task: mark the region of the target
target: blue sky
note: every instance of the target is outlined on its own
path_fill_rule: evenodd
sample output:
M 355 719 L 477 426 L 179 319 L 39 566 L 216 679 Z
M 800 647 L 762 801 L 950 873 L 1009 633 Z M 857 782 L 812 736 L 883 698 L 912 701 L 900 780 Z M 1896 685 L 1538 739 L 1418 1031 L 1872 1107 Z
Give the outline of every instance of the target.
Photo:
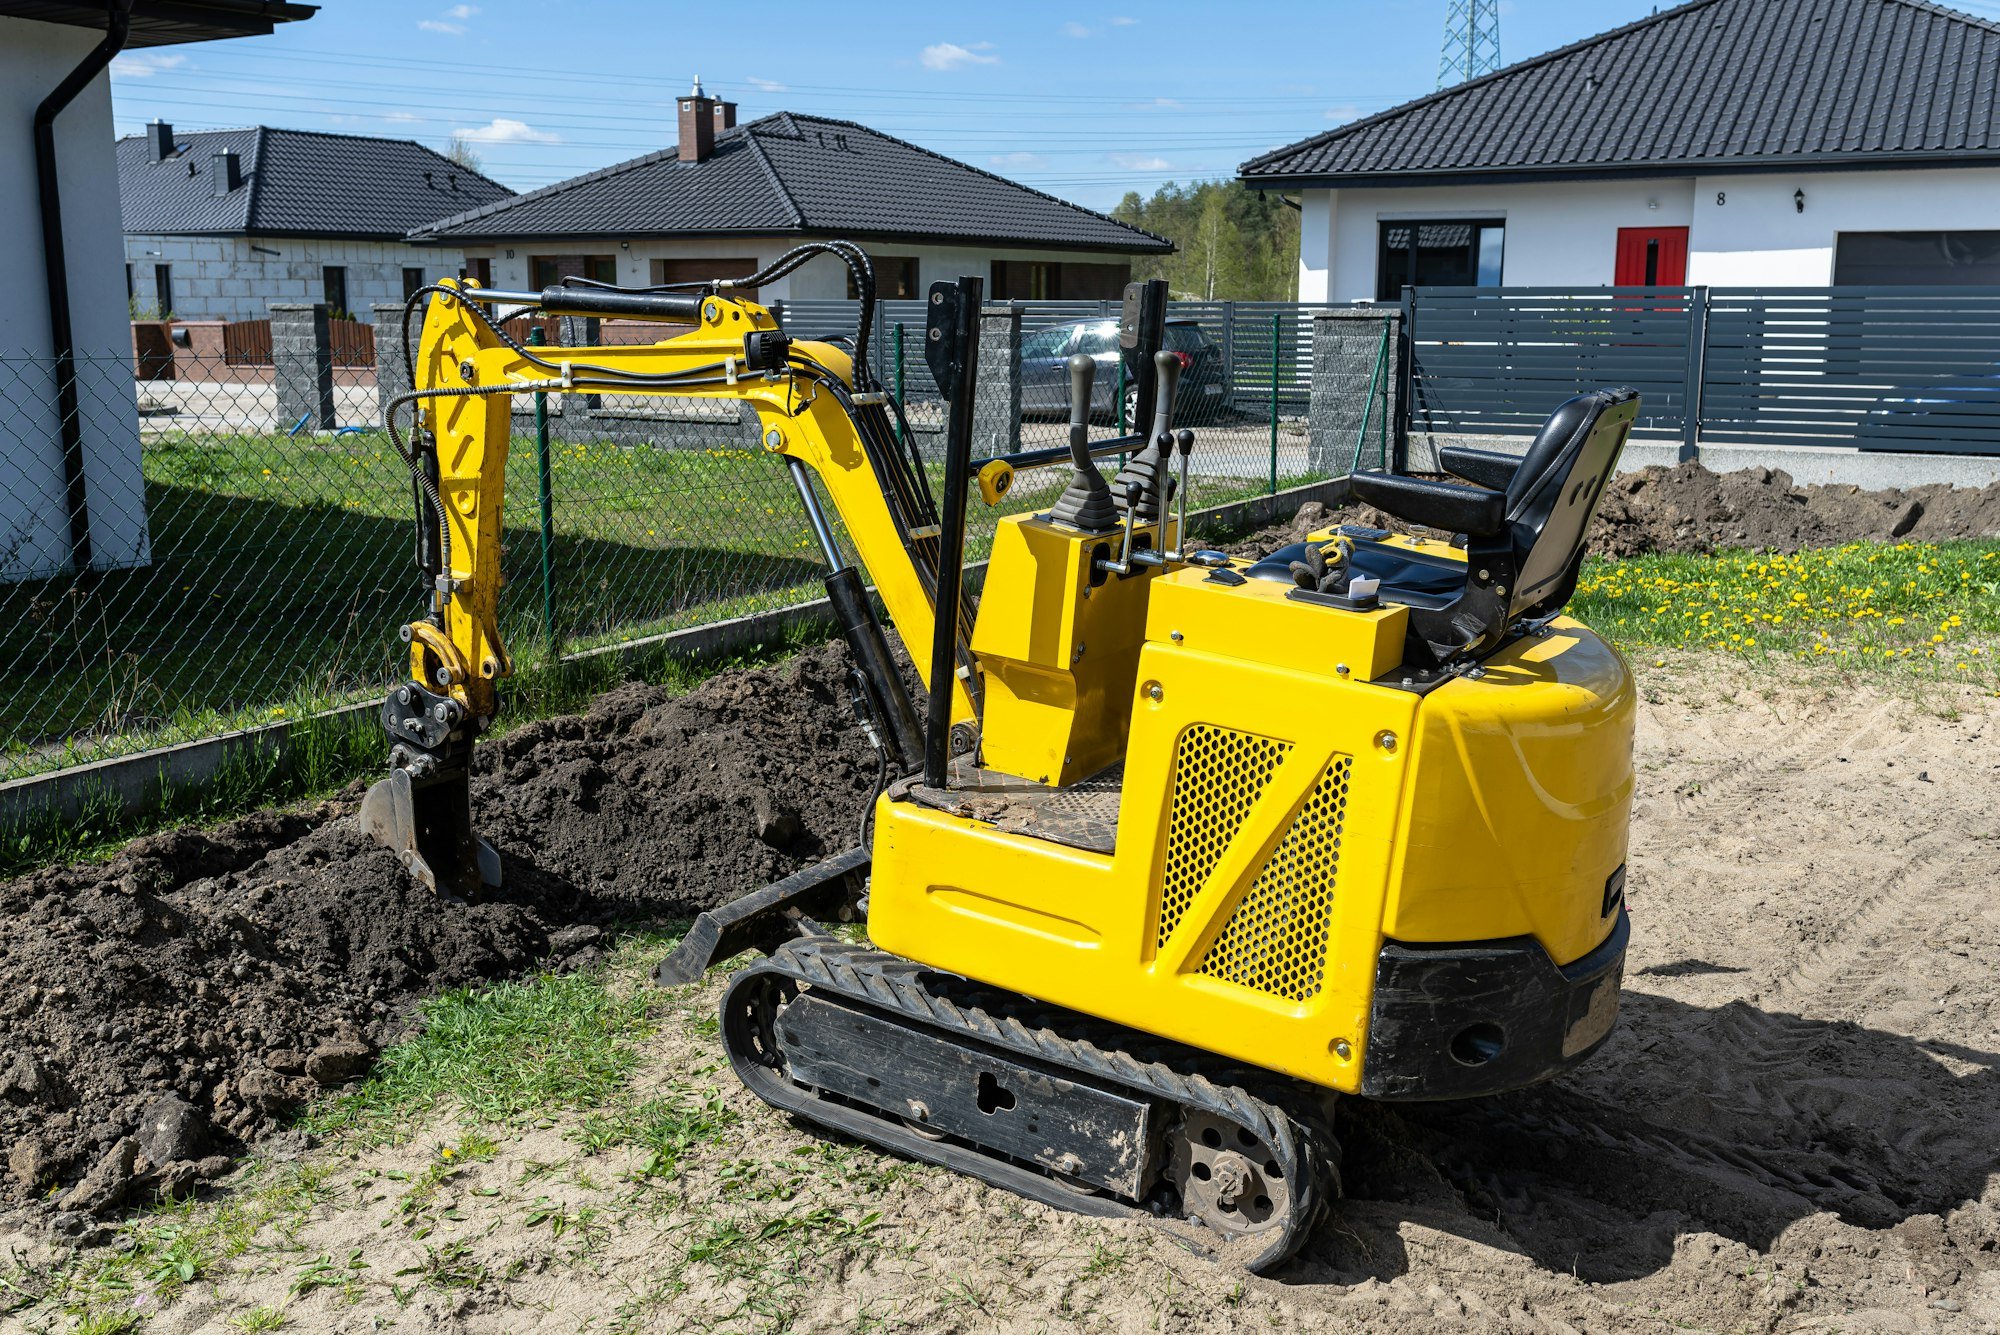
M 475 139 L 489 175 L 523 190 L 672 144 L 675 98 L 698 72 L 709 92 L 739 101 L 743 120 L 784 109 L 850 118 L 1098 209 L 1167 181 L 1228 177 L 1242 159 L 1432 90 L 1447 0 L 1326 0 L 1229 6 L 1111 0 L 1077 3 L 808 5 L 783 3 L 708 5 L 662 0 L 325 0 L 318 16 L 272 36 L 130 54 L 114 66 L 115 113 L 122 134 L 160 116 L 187 130 L 250 123 L 414 138 L 441 148 L 456 131 Z M 1652 13 L 1655 0 L 1502 0 L 1502 48 L 1510 62 Z

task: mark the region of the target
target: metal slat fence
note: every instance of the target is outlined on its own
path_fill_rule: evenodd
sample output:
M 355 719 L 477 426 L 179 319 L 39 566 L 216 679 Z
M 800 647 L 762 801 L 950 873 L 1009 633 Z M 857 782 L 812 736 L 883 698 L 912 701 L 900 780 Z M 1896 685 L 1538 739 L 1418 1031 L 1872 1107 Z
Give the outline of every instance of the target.
M 1684 444 L 1795 445 L 1936 453 L 2000 454 L 2000 288 L 1950 287 L 1786 289 L 1411 289 L 1406 295 L 1409 430 L 1448 435 L 1529 435 L 1563 397 L 1602 385 L 1629 384 L 1644 396 L 1640 434 L 1680 438 Z

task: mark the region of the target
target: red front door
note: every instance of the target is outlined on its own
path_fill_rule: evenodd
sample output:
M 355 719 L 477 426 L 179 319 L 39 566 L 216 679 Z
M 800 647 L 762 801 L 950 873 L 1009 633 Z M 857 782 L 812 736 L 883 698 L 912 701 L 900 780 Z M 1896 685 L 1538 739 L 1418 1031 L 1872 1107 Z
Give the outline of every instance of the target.
M 1661 228 L 1622 228 L 1618 230 L 1616 265 L 1614 284 L 1621 287 L 1656 286 L 1678 287 L 1686 284 L 1689 235 L 1688 227 L 1665 227 Z

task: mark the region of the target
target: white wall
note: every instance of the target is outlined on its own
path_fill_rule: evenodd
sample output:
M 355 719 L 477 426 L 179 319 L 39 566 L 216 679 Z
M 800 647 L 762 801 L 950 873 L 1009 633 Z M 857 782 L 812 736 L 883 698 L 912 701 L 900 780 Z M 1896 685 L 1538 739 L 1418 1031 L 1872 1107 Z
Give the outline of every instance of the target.
M 525 291 L 529 286 L 529 258 L 533 255 L 615 254 L 618 258 L 618 281 L 628 286 L 650 283 L 652 258 L 754 258 L 761 268 L 797 244 L 800 238 L 652 240 L 633 241 L 623 250 L 616 239 L 593 240 L 564 239 L 558 241 L 518 243 L 502 246 L 467 245 L 464 258 L 491 258 L 493 287 Z M 921 245 L 887 242 L 866 244 L 871 254 L 917 258 L 919 293 L 935 281 L 975 275 L 990 280 L 992 260 L 1104 263 L 1130 262 L 1134 256 L 1112 253 Z M 760 291 L 762 301 L 847 298 L 847 270 L 837 259 L 823 255 Z
M 1695 181 L 1686 178 L 1674 180 L 1323 190 L 1306 191 L 1302 200 L 1301 300 L 1341 303 L 1375 299 L 1380 222 L 1404 219 L 1501 218 L 1507 223 L 1502 280 L 1508 286 L 1610 285 L 1615 271 L 1616 233 L 1620 227 L 1686 226 L 1692 221 Z
M 1840 232 L 2000 227 L 2000 167 L 1919 171 L 1859 171 L 1516 185 L 1309 190 L 1302 193 L 1301 300 L 1344 303 L 1375 298 L 1379 223 L 1399 219 L 1499 217 L 1506 221 L 1503 281 L 1508 286 L 1611 285 L 1615 275 L 1616 233 L 1621 227 L 1690 227 L 1689 283 L 1715 286 L 1826 286 L 1832 282 L 1835 239 Z M 1808 199 L 1800 214 L 1793 195 L 1802 188 Z
M 0 17 L 0 235 L 9 239 L 0 248 L 0 581 L 47 576 L 68 568 L 70 551 L 33 151 L 32 118 L 37 104 L 102 38 L 88 29 Z M 109 80 L 102 73 L 56 119 L 56 141 L 78 377 L 94 563 L 100 566 L 144 564 L 149 555 L 119 229 L 120 213 Z
M 323 299 L 323 267 L 345 267 L 349 314 L 365 323 L 373 320 L 372 304 L 403 301 L 402 268 L 423 267 L 427 281 L 457 275 L 463 264 L 459 250 L 392 242 L 325 239 L 294 239 L 128 234 L 124 239 L 125 261 L 132 266 L 134 309 L 150 314 L 162 310 L 155 282 L 155 265 L 170 264 L 175 318 L 235 321 L 266 318 L 271 302 L 317 302 Z
M 1708 286 L 1826 286 L 1832 284 L 1836 235 L 1841 232 L 1969 229 L 2000 230 L 2000 168 L 1961 168 L 1923 171 L 1861 171 L 1788 175 L 1703 177 L 1695 183 L 1689 282 Z M 1797 208 L 1795 193 L 1802 190 L 1807 198 L 1803 213 Z

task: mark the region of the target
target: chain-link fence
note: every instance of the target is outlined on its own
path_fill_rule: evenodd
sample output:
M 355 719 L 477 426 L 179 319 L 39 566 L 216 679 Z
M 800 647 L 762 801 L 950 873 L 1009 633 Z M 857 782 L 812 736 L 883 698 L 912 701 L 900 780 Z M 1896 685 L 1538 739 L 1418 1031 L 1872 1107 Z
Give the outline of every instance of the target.
M 317 351 L 296 341 L 312 334 L 310 309 L 289 324 L 281 312 L 266 355 L 214 336 L 146 342 L 136 357 L 80 360 L 73 413 L 64 414 L 49 360 L 0 356 L 0 781 L 312 713 L 378 695 L 401 671 L 396 628 L 420 607 L 409 478 L 379 423 L 383 390 L 373 366 L 336 364 L 321 312 Z M 755 417 L 735 403 L 578 394 L 516 397 L 508 465 L 503 627 L 519 665 L 820 597 L 822 568 L 786 471 L 758 447 Z M 1201 433 L 1193 456 L 1192 503 L 1209 506 L 1316 479 L 1347 465 L 1307 439 L 1314 323 L 1304 307 L 1242 304 L 1175 306 L 1176 348 L 1188 355 L 1177 419 Z M 986 358 L 980 384 L 1001 386 L 982 454 L 1066 440 L 1067 375 L 1058 398 L 1043 363 L 1100 338 L 1116 309 L 1036 303 L 998 331 L 1008 356 Z M 922 305 L 886 302 L 874 330 L 879 374 L 903 399 L 922 454 L 941 453 L 944 412 L 921 356 Z M 974 506 L 968 558 L 984 556 L 996 518 L 1047 503 L 1064 482 L 1063 469 L 1024 473 L 1002 507 Z M 779 313 L 795 337 L 852 333 L 853 303 L 795 304 Z M 1125 413 L 1115 369 L 1100 388 L 1099 433 L 1110 434 Z M 1385 379 L 1367 447 L 1372 458 L 1389 410 Z M 570 342 L 613 333 L 576 328 Z

